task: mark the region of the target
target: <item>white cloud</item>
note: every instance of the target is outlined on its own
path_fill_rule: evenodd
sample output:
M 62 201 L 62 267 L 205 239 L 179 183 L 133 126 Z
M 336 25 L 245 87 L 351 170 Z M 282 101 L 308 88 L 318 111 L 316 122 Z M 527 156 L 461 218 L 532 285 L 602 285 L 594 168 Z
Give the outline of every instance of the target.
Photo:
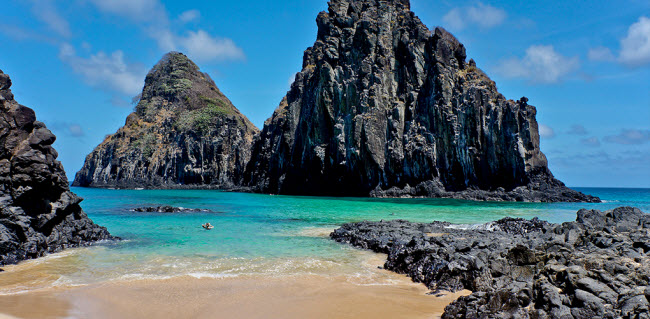
M 176 34 L 170 27 L 169 15 L 163 4 L 158 0 L 88 0 L 103 12 L 122 16 L 139 23 L 151 38 L 155 40 L 162 51 L 180 51 L 186 53 L 189 57 L 198 61 L 213 61 L 236 60 L 245 58 L 243 50 L 236 45 L 234 41 L 228 38 L 213 36 L 204 30 L 188 31 L 183 35 Z M 185 23 L 198 19 L 201 13 L 197 10 L 184 11 L 177 19 Z
M 66 38 L 71 36 L 70 27 L 68 21 L 63 18 L 58 11 L 55 5 L 53 0 L 31 0 L 32 6 L 32 11 L 35 16 L 39 20 L 43 22 L 47 25 L 49 29 Z
M 465 23 L 462 14 L 461 9 L 457 8 L 455 8 L 450 11 L 444 16 L 443 15 L 443 20 L 448 28 L 453 29 L 460 30 L 464 28 L 465 27 Z
M 541 137 L 548 138 L 554 138 L 555 136 L 556 135 L 554 130 L 550 127 L 546 125 L 541 124 L 540 126 L 539 124 L 539 134 Z
M 460 30 L 470 25 L 476 25 L 480 27 L 487 28 L 494 27 L 503 23 L 508 16 L 504 10 L 488 5 L 479 2 L 476 6 L 464 7 L 451 9 L 443 18 L 443 20 L 450 29 Z
M 231 39 L 225 38 L 212 37 L 206 32 L 202 30 L 199 30 L 195 32 L 189 31 L 185 37 L 177 37 L 176 41 L 178 46 L 183 49 L 192 58 L 200 61 L 217 60 L 236 60 L 244 58 L 244 52 Z
M 159 0 L 88 0 L 92 3 L 100 10 L 104 12 L 126 17 L 134 21 L 152 21 L 159 24 L 167 24 L 168 20 L 166 10 Z
M 617 59 L 616 58 L 610 49 L 606 47 L 595 47 L 597 48 L 593 48 L 588 51 L 588 59 L 592 61 L 614 61 Z
M 631 66 L 640 66 L 650 63 L 650 18 L 641 16 L 639 21 L 630 26 L 627 36 L 621 40 L 621 50 L 619 60 L 624 63 Z
M 64 44 L 60 46 L 59 59 L 69 66 L 76 73 L 82 76 L 85 82 L 92 86 L 103 89 L 107 89 L 132 96 L 138 93 L 142 88 L 146 70 L 141 66 L 125 63 L 122 51 L 116 51 L 108 55 L 101 51 L 86 58 L 78 56 L 74 47 L 69 44 Z
M 178 18 L 178 20 L 182 23 L 186 23 L 197 20 L 200 18 L 200 12 L 197 10 L 190 10 L 183 12 Z
M 533 45 L 526 50 L 526 54 L 522 59 L 514 58 L 503 61 L 498 67 L 497 71 L 506 77 L 513 78 L 526 78 L 533 82 L 542 83 L 555 83 L 561 81 L 563 78 L 579 68 L 579 61 L 577 57 L 566 57 L 556 52 L 553 46 L 549 45 Z

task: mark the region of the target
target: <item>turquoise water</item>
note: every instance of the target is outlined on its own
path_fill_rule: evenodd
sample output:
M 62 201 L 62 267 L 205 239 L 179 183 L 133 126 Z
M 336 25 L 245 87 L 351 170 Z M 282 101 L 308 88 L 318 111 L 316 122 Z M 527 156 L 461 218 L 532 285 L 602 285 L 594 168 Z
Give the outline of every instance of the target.
M 423 222 L 440 220 L 463 224 L 485 223 L 508 216 L 528 218 L 537 217 L 554 222 L 574 221 L 576 211 L 581 208 L 609 209 L 621 206 L 635 206 L 650 213 L 650 189 L 624 189 L 584 188 L 579 190 L 602 198 L 604 203 L 596 204 L 574 203 L 491 203 L 441 199 L 384 199 L 275 196 L 202 190 L 113 190 L 73 188 L 73 192 L 85 198 L 81 206 L 95 222 L 108 228 L 111 233 L 124 239 L 120 242 L 73 250 L 7 268 L 8 272 L 34 276 L 31 280 L 15 282 L 0 274 L 0 293 L 10 293 L 59 285 L 81 285 L 106 281 L 145 278 L 165 278 L 187 275 L 198 277 L 226 277 L 248 275 L 281 276 L 300 274 L 344 275 L 368 283 L 383 280 L 367 266 L 369 254 L 335 243 L 327 238 L 328 233 L 342 223 L 365 220 L 400 219 Z M 137 213 L 130 210 L 136 207 L 166 205 L 186 208 L 207 209 L 214 212 L 186 213 Z M 206 231 L 200 227 L 205 221 L 215 225 L 214 230 Z

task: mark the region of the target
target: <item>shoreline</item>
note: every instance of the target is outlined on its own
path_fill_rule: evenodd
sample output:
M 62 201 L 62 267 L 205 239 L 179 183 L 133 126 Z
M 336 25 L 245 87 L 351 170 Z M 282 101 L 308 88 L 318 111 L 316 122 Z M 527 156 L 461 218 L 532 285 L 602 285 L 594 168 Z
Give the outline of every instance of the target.
M 376 199 L 443 199 L 471 201 L 480 203 L 484 202 L 539 203 L 556 203 L 561 202 L 584 203 L 603 203 L 600 198 L 566 187 L 561 191 L 553 191 L 526 190 L 523 186 L 509 191 L 497 190 L 466 189 L 459 191 L 448 191 L 440 190 L 430 193 L 421 194 L 415 191 L 416 188 L 407 187 L 400 189 L 395 187 L 384 190 L 374 190 L 365 195 L 358 195 L 346 196 L 342 194 L 314 194 L 288 193 L 284 194 L 263 192 L 249 186 L 239 186 L 225 187 L 216 185 L 196 184 L 185 185 L 181 184 L 170 184 L 155 186 L 146 186 L 138 185 L 126 187 L 111 185 L 92 185 L 83 186 L 72 184 L 70 187 L 96 189 L 119 190 L 133 190 L 137 191 L 148 190 L 206 190 L 234 193 L 254 194 L 275 196 L 279 195 L 286 196 L 313 197 L 342 197 Z M 578 197 L 563 197 L 557 193 L 573 192 Z M 431 183 L 429 181 L 421 184 Z
M 439 318 L 447 305 L 461 296 L 469 295 L 469 290 L 438 296 L 428 295 L 429 290 L 422 285 L 411 281 L 408 277 L 395 274 L 396 284 L 365 285 L 351 283 L 343 277 L 315 275 L 268 277 L 262 276 L 245 276 L 233 278 L 196 278 L 185 276 L 168 279 L 120 281 L 100 283 L 77 287 L 53 288 L 10 295 L 0 295 L 0 319 L 7 315 L 22 319 L 41 318 L 133 318 L 156 317 L 191 318 L 237 317 L 248 318 L 363 318 L 389 317 L 394 318 Z
M 505 317 L 564 318 L 620 317 L 643 318 L 650 315 L 650 216 L 637 208 L 620 207 L 606 212 L 583 209 L 577 212 L 577 221 L 554 224 L 535 218 L 531 220 L 506 218 L 471 229 L 453 228 L 448 222 L 414 223 L 402 220 L 350 223 L 342 226 L 329 235 L 334 241 L 377 252 L 389 253 L 384 268 L 410 276 L 414 282 L 420 282 L 433 291 L 446 290 L 450 291 L 471 290 L 472 294 L 456 299 L 445 310 L 441 318 L 501 318 Z

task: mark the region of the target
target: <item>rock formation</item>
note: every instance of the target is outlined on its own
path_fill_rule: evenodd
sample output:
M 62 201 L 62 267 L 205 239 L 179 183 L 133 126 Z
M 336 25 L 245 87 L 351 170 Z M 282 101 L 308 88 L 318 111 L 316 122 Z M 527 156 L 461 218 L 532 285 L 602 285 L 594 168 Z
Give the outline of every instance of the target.
M 547 166 L 547 160 L 540 150 L 536 110 L 525 97 L 517 101 L 508 100 L 498 93 L 496 86 L 471 60 L 467 63 L 465 48 L 454 36 L 439 27 L 432 32 L 410 11 L 409 0 L 331 0 L 328 11 L 317 16 L 318 33 L 316 43 L 305 51 L 302 71 L 298 73 L 287 95 L 264 127 L 254 146 L 252 158 L 246 171 L 245 182 L 259 192 L 290 194 L 396 197 L 405 196 L 450 197 L 483 200 L 538 201 L 598 201 L 598 199 L 569 189 L 552 175 Z
M 443 318 L 650 318 L 650 215 L 629 206 L 604 212 L 583 209 L 578 212 L 576 221 L 557 225 L 538 220 L 506 219 L 478 227 L 460 229 L 443 222 L 424 224 L 402 221 L 353 223 L 344 225 L 331 234 L 332 239 L 366 249 L 389 254 L 384 268 L 411 276 L 414 281 L 423 283 L 433 290 L 471 290 L 473 294 L 458 299 L 446 307 Z
M 82 246 L 99 240 L 112 238 L 106 229 L 93 223 L 82 210 L 79 203 L 83 200 L 69 190 L 68 182 L 61 163 L 55 159 L 59 156 L 52 146 L 56 138 L 42 123 L 37 121 L 34 111 L 15 102 L 10 88 L 12 83 L 9 77 L 0 70 L 0 252 L 0 266 L 38 257 L 67 248 Z
M 245 166 L 250 157 L 250 144 L 258 130 L 246 117 L 239 112 L 217 87 L 212 79 L 184 55 L 175 51 L 166 55 L 147 75 L 140 100 L 133 113 L 127 117 L 125 125 L 114 134 L 109 136 L 87 156 L 84 165 L 75 177 L 74 186 L 126 188 L 178 188 L 189 187 L 230 188 L 241 183 Z

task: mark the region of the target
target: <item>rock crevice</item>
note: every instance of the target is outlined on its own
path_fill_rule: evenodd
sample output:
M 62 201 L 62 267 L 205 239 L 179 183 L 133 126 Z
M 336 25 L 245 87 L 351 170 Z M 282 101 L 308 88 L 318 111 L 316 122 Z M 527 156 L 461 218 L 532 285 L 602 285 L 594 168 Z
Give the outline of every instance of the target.
M 38 257 L 67 248 L 87 245 L 95 241 L 112 238 L 106 229 L 93 223 L 78 205 L 83 200 L 69 190 L 68 182 L 61 163 L 56 160 L 58 154 L 52 146 L 56 138 L 42 122 L 37 121 L 33 110 L 16 102 L 10 89 L 12 83 L 9 77 L 0 70 L 0 254 L 0 266 Z
M 525 97 L 517 101 L 508 100 L 497 91 L 496 84 L 466 56 L 465 47 L 452 35 L 441 27 L 431 31 L 410 11 L 409 0 L 334 0 L 329 2 L 329 10 L 317 16 L 318 33 L 316 43 L 305 51 L 302 71 L 298 74 L 288 93 L 256 139 L 244 180 L 246 184 L 259 192 L 289 194 L 394 197 L 448 197 L 484 200 L 533 201 L 598 201 L 598 199 L 572 190 L 553 177 L 548 168 L 546 158 L 540 150 L 536 110 Z
M 250 157 L 250 144 L 258 130 L 245 116 L 240 113 L 217 87 L 212 79 L 183 54 L 171 51 L 147 75 L 142 93 L 134 112 L 127 117 L 125 125 L 114 134 L 109 136 L 87 156 L 83 167 L 76 175 L 73 186 L 125 188 L 213 188 L 229 189 L 241 184 L 245 167 Z

